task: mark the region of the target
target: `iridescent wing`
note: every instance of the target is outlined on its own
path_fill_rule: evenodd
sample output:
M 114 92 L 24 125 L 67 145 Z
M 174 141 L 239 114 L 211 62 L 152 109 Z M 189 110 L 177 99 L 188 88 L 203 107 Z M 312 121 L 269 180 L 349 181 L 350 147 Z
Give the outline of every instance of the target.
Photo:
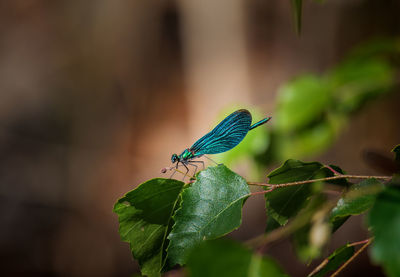
M 215 127 L 212 131 L 205 135 L 193 144 L 189 149 L 190 151 L 194 153 L 194 156 L 199 156 L 205 154 L 216 154 L 224 152 L 229 150 L 233 148 L 241 142 L 248 132 L 250 128 L 252 119 L 250 112 L 244 109 L 241 109 L 231 114 L 227 117 Z

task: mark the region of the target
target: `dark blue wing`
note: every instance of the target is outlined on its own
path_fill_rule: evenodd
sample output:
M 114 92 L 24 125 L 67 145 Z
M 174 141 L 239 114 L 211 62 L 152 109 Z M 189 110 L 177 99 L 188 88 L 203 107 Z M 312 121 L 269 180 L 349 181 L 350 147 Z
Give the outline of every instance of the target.
M 221 153 L 227 151 L 231 149 L 241 142 L 246 135 L 250 128 L 252 119 L 250 112 L 244 109 L 241 109 L 231 114 L 227 117 L 215 127 L 212 131 L 205 135 L 193 144 L 189 150 L 193 152 L 195 156 L 206 154 L 214 154 Z

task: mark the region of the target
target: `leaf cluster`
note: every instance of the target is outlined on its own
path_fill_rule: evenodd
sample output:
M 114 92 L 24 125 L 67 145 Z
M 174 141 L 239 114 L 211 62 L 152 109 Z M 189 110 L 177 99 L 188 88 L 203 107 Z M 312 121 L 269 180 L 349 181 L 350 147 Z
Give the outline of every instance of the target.
M 371 243 L 373 236 L 372 251 L 372 260 L 383 266 L 388 276 L 400 276 L 400 236 L 400 197 L 399 180 L 396 176 L 392 177 L 353 176 L 345 174 L 339 167 L 324 165 L 318 162 L 304 162 L 297 160 L 288 160 L 278 168 L 268 174 L 269 182 L 262 185 L 262 191 L 252 192 L 248 186 L 254 184 L 249 182 L 223 165 L 209 167 L 198 174 L 195 181 L 187 184 L 177 180 L 157 178 L 142 183 L 135 189 L 129 192 L 115 204 L 114 211 L 118 216 L 121 239 L 129 243 L 134 258 L 139 262 L 143 276 L 159 276 L 177 266 L 185 266 L 188 276 L 288 276 L 273 258 L 263 255 L 261 249 L 270 242 L 290 237 L 300 261 L 307 263 L 322 256 L 326 251 L 331 236 L 352 216 L 367 214 L 367 224 L 371 231 L 371 238 L 362 243 Z M 242 224 L 242 209 L 247 198 L 264 193 L 267 219 L 267 227 L 265 233 L 243 244 L 223 238 Z M 316 269 L 312 270 L 309 276 L 322 276 L 333 271 L 354 258 L 356 246 L 361 243 L 349 243 L 332 252 Z M 400 145 L 393 149 L 395 160 L 399 161 Z M 350 180 L 362 180 L 355 182 Z

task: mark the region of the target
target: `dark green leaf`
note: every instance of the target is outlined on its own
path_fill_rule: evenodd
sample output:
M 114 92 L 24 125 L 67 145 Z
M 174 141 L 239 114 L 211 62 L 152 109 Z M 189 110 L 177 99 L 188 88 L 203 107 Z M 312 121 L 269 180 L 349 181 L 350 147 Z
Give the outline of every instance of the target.
M 291 0 L 292 9 L 294 17 L 296 29 L 296 32 L 299 34 L 301 30 L 302 12 L 302 0 Z
M 374 235 L 374 239 L 371 252 L 373 260 L 384 267 L 385 271 L 388 276 L 400 276 L 400 226 L 400 188 L 398 187 L 400 183 L 391 183 L 390 186 L 385 188 L 377 197 L 374 205 L 369 214 L 368 221 Z
M 323 261 L 322 266 L 323 267 L 320 267 L 318 271 L 310 273 L 307 277 L 322 277 L 324 276 L 328 273 L 337 269 L 345 262 L 354 254 L 354 246 L 351 246 L 347 244 L 335 250 L 328 258 Z
M 307 180 L 312 178 L 318 171 L 324 167 L 321 163 L 317 162 L 304 162 L 297 160 L 289 159 L 280 167 L 274 170 L 268 174 L 269 182 L 271 184 L 281 184 L 291 182 Z
M 267 232 L 267 233 L 271 231 L 280 227 L 282 226 L 271 216 L 268 216 L 266 223 L 266 227 L 265 232 Z
M 168 249 L 168 259 L 171 266 L 177 264 L 184 264 L 191 250 L 198 244 L 203 241 L 218 238 L 230 232 L 239 227 L 241 223 L 242 203 L 249 196 L 250 192 L 246 181 L 242 177 L 231 171 L 226 167 L 221 165 L 216 167 L 209 167 L 198 174 L 196 182 L 190 187 L 186 189 L 182 192 L 182 199 L 181 206 L 174 216 L 175 223 L 171 232 L 168 237 L 170 241 Z
M 350 217 L 351 216 L 345 216 L 341 217 L 337 217 L 334 219 L 333 219 L 330 221 L 332 225 L 332 233 L 336 232 L 336 230 L 340 228 Z
M 180 194 L 184 185 L 183 182 L 170 179 L 155 178 L 140 185 L 135 189 L 128 193 L 115 204 L 113 211 L 118 215 L 119 221 L 119 232 L 122 240 L 129 243 L 134 258 L 138 260 L 143 274 L 150 276 L 159 276 L 165 260 L 166 238 L 168 230 L 172 224 L 171 218 Z
M 331 213 L 330 220 L 333 225 L 333 231 L 336 231 L 345 221 L 349 216 L 354 215 L 358 215 L 366 211 L 371 208 L 375 201 L 376 195 L 382 188 L 382 184 L 378 180 L 374 179 L 367 179 L 357 184 L 353 185 L 347 193 L 343 197 L 339 199 L 336 206 Z
M 309 184 L 305 184 L 296 186 L 290 186 L 277 189 L 265 195 L 267 212 L 267 216 L 271 217 L 281 225 L 285 225 L 290 217 L 296 215 L 301 208 L 306 204 L 307 200 L 313 193 L 316 188 L 313 183 Z M 324 166 L 317 162 L 311 162 L 307 163 L 296 160 L 287 160 L 281 167 L 273 171 L 268 175 L 270 184 L 279 184 L 298 181 L 309 180 L 309 179 L 325 177 L 324 171 L 322 170 Z M 271 229 L 268 226 L 267 229 Z
M 395 161 L 400 162 L 400 144 L 396 146 L 392 149 L 392 151 L 395 155 Z
M 331 102 L 331 92 L 323 80 L 323 79 L 308 75 L 296 79 L 282 87 L 279 92 L 277 110 L 275 118 L 276 127 L 278 128 L 280 132 L 285 132 L 297 130 L 308 125 L 316 120 L 316 118 L 320 118 Z
M 199 246 L 190 254 L 187 265 L 188 266 L 189 276 L 194 277 L 221 277 L 219 276 L 241 277 L 250 276 L 248 277 L 261 276 L 287 276 L 273 260 L 253 253 L 248 249 L 233 241 L 223 240 L 218 240 L 214 241 L 209 241 Z

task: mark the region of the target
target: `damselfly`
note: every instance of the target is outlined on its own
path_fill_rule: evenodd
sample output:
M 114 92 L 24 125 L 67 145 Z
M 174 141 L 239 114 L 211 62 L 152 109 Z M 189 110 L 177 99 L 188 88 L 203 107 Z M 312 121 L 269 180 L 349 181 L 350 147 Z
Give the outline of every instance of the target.
M 197 165 L 194 163 L 200 163 L 204 166 L 204 161 L 196 161 L 192 160 L 207 154 L 216 154 L 225 152 L 235 147 L 242 141 L 249 131 L 259 126 L 268 122 L 272 117 L 268 117 L 263 119 L 252 125 L 252 117 L 249 111 L 245 109 L 241 109 L 234 112 L 228 116 L 211 131 L 195 142 L 191 147 L 186 149 L 179 155 L 173 154 L 170 161 L 177 164 L 169 168 L 163 168 L 161 173 L 165 173 L 167 170 L 178 169 L 179 164 L 182 164 L 186 169 L 185 177 L 189 171 L 188 165 L 191 165 L 195 167 L 195 173 L 197 170 Z

